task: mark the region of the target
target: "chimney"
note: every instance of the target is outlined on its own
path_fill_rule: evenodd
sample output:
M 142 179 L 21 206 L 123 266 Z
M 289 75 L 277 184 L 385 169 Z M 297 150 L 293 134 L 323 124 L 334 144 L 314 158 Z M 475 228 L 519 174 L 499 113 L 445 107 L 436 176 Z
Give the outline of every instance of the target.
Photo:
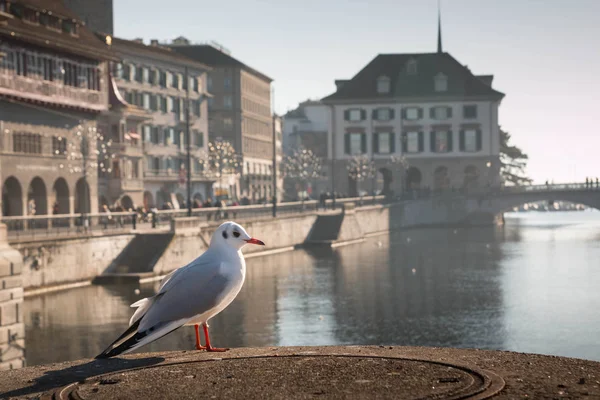
M 153 46 L 158 46 L 159 44 L 159 40 L 157 39 L 151 39 L 150 43 L 152 47 Z
M 140 43 L 140 44 L 144 44 L 143 39 L 144 38 L 137 38 L 133 39 L 133 42 Z

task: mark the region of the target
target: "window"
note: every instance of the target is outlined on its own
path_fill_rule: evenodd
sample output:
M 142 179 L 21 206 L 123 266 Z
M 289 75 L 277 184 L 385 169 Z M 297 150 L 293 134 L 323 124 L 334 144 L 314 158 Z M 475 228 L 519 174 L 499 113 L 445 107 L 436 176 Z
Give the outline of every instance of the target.
M 172 87 L 173 85 L 174 78 L 172 73 L 167 71 L 168 72 L 165 72 L 166 79 L 165 83 L 165 87 Z
M 450 131 L 432 131 L 431 134 L 431 151 L 437 153 L 444 153 L 452 151 L 452 135 Z
M 443 74 L 439 73 L 441 74 L 436 75 L 434 79 L 434 87 L 436 92 L 443 92 L 447 91 L 447 77 Z
M 415 75 L 417 72 L 417 64 L 416 60 L 412 59 L 408 61 L 406 67 L 407 74 L 411 75 Z
M 175 102 L 173 97 L 169 96 L 167 96 L 167 112 L 173 112 L 175 111 L 174 106 L 175 108 Z
M 420 140 L 421 134 L 420 132 L 408 132 L 404 134 L 405 140 L 404 139 L 405 144 L 405 152 L 410 153 L 418 153 L 422 151 L 421 138 Z
M 374 152 L 381 154 L 389 154 L 394 152 L 393 145 L 393 134 L 389 132 L 380 132 L 375 134 L 376 139 Z
M 380 109 L 376 109 L 374 115 L 376 120 L 381 121 L 388 121 L 392 119 L 393 119 L 393 110 L 389 108 L 378 108 Z
M 417 107 L 410 107 L 408 108 L 404 108 L 403 111 L 403 116 L 405 120 L 417 120 L 421 118 L 422 118 L 422 109 L 421 109 Z
M 37 134 L 20 132 L 13 132 L 13 151 L 19 153 L 38 154 L 42 153 L 41 139 L 41 135 Z
M 201 115 L 201 108 L 202 102 L 200 99 L 193 101 L 193 109 L 194 115 L 200 117 Z
M 437 106 L 439 107 L 434 107 L 430 109 L 430 116 L 432 119 L 439 120 L 444 120 L 452 117 L 452 110 L 450 107 L 442 106 Z
M 132 160 L 131 163 L 131 177 L 134 178 L 139 178 L 139 164 L 137 160 Z
M 233 105 L 232 98 L 232 96 L 230 95 L 225 95 L 223 98 L 223 104 L 224 108 L 229 109 L 231 109 Z
M 391 88 L 391 81 L 389 77 L 385 76 L 382 76 L 377 79 L 377 93 L 382 94 L 389 93 Z
M 54 156 L 66 156 L 66 152 L 67 144 L 66 139 L 62 137 L 53 136 L 52 141 L 53 148 L 52 152 Z
M 180 76 L 179 74 L 171 74 L 172 78 L 171 79 L 171 85 L 169 85 L 173 88 L 179 88 L 179 84 Z
M 194 144 L 198 147 L 203 147 L 204 145 L 204 138 L 203 133 L 198 131 L 194 131 Z
M 466 119 L 476 119 L 477 117 L 477 106 L 475 105 L 467 105 L 463 106 L 463 117 Z
M 159 71 L 159 85 L 164 88 L 167 86 L 167 72 L 165 71 Z
M 167 101 L 167 97 L 159 96 L 158 97 L 159 102 L 160 106 L 160 110 L 164 113 L 166 113 L 168 112 Z
M 115 63 L 114 66 L 114 76 L 118 79 L 123 79 L 124 73 L 124 67 L 122 63 Z
M 139 82 L 137 83 L 142 83 L 144 78 L 143 75 L 143 69 L 141 66 L 137 66 L 135 70 L 135 81 Z
M 201 78 L 197 77 L 196 77 L 192 79 L 192 88 L 194 92 L 199 92 L 200 90 L 200 82 L 199 82 Z
M 143 93 L 143 108 L 148 110 L 151 108 L 150 105 L 150 94 L 146 93 Z
M 207 78 L 207 89 L 209 92 L 212 91 L 213 81 L 212 82 L 212 78 L 213 77 L 209 76 Z
M 224 129 L 229 130 L 231 130 L 233 127 L 233 122 L 232 118 L 228 118 L 228 117 L 223 119 L 223 123 Z
M 461 151 L 470 152 L 478 152 L 481 148 L 481 132 L 477 129 L 467 129 L 462 131 L 460 139 L 461 143 Z
M 158 110 L 159 107 L 158 102 L 160 100 L 157 95 L 152 95 L 154 94 L 150 95 L 150 109 L 154 111 Z
M 155 143 L 152 141 L 151 128 L 149 125 L 144 125 L 142 129 L 143 135 L 143 141 L 146 143 Z
M 345 137 L 345 150 L 346 154 L 354 155 L 357 154 L 361 154 L 366 153 L 366 135 L 363 133 L 347 133 Z
M 227 90 L 231 90 L 232 82 L 230 77 L 225 77 L 223 83 L 224 89 Z
M 78 28 L 77 24 L 70 20 L 63 20 L 62 25 L 62 32 L 70 34 L 76 36 L 78 33 Z
M 354 121 L 352 122 L 361 121 L 365 119 L 366 119 L 366 113 L 364 110 L 358 109 L 351 109 L 349 110 L 345 110 L 344 112 L 346 121 Z
M 143 67 L 142 70 L 142 79 L 143 83 L 150 83 L 150 72 L 149 68 L 145 67 Z

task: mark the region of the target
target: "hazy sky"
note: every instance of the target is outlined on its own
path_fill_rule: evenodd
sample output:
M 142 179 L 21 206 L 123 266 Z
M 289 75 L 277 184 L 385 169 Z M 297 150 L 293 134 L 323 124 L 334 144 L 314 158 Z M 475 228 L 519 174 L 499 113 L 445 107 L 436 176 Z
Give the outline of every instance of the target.
M 600 177 L 600 139 L 598 132 L 600 125 L 600 0 L 442 0 L 443 48 L 477 74 L 495 74 L 493 87 L 507 94 L 500 108 L 500 124 L 513 135 L 514 143 L 522 147 L 530 156 L 528 172 L 538 183 L 552 178 L 556 183 L 583 179 L 587 176 Z M 320 98 L 334 91 L 334 79 L 350 78 L 379 53 L 432 52 L 436 49 L 437 21 L 437 0 L 332 0 L 274 1 L 233 0 L 221 3 L 189 0 L 115 0 L 115 35 L 119 37 L 169 40 L 182 35 L 195 42 L 215 40 L 229 49 L 235 57 L 275 79 L 275 110 L 281 114 L 308 98 Z

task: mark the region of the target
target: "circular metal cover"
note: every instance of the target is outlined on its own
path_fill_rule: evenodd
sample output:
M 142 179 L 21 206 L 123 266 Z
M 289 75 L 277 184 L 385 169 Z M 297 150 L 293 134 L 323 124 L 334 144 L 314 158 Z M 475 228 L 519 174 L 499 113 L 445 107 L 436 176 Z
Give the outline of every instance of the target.
M 180 399 L 214 398 L 219 399 L 260 399 L 353 398 L 357 399 L 376 398 L 411 399 L 485 399 L 499 392 L 504 386 L 503 379 L 493 373 L 457 365 L 407 358 L 342 355 L 295 355 L 291 356 L 280 356 L 217 359 L 165 364 L 119 371 L 98 376 L 68 386 L 43 397 L 49 399 Z

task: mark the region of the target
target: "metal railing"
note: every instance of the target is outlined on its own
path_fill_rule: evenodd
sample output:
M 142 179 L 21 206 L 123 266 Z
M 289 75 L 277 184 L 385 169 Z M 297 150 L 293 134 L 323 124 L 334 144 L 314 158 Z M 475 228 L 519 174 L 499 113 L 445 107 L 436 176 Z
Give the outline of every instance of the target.
M 132 212 L 120 212 L 80 214 L 41 215 L 33 216 L 7 216 L 0 219 L 7 226 L 9 241 L 19 241 L 65 237 L 76 237 L 85 235 L 119 234 L 141 230 L 169 230 L 173 219 L 189 216 L 187 209 L 176 209 L 172 210 L 155 210 L 144 213 Z M 253 221 L 272 217 L 272 204 L 261 204 L 257 205 L 196 208 L 192 209 L 192 216 L 198 218 L 200 222 L 216 222 L 228 220 L 245 221 Z M 332 200 L 328 200 L 324 203 L 313 200 L 312 201 L 277 203 L 277 216 L 281 217 L 309 213 L 332 208 Z M 355 203 L 359 206 L 364 205 L 379 204 L 385 201 L 385 196 L 368 196 L 370 197 L 336 199 L 337 207 L 350 202 Z

